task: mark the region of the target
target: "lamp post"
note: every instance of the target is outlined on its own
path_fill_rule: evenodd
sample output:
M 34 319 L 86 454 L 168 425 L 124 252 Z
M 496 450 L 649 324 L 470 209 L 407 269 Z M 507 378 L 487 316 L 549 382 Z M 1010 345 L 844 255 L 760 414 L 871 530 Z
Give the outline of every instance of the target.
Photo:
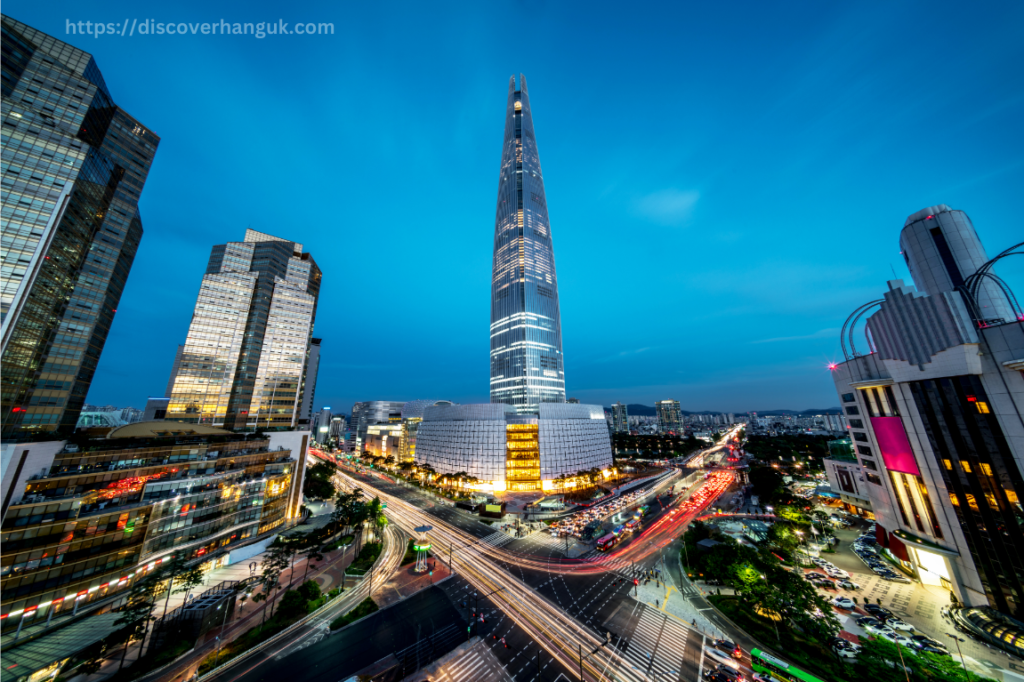
M 946 633 L 948 637 L 952 638 L 956 643 L 958 654 L 960 655 L 965 674 L 965 679 L 969 680 L 969 675 L 964 656 L 963 655 L 959 643 L 964 640 L 951 633 Z

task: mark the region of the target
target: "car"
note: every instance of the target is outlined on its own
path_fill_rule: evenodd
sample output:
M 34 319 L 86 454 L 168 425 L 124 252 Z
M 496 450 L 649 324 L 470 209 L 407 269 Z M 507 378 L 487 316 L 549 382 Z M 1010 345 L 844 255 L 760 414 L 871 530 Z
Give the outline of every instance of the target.
M 822 589 L 837 589 L 836 584 L 833 580 L 826 578 L 820 578 L 812 581 L 814 585 Z
M 897 617 L 891 617 L 886 619 L 885 624 L 895 630 L 909 632 L 914 630 L 914 627 Z
M 951 656 L 950 652 L 943 648 L 941 648 L 930 646 L 919 647 L 918 651 L 940 655 Z
M 929 636 L 921 634 L 917 634 L 909 637 L 917 643 L 919 647 L 932 646 L 930 647 L 937 648 L 946 649 L 945 644 Z
M 849 642 L 848 645 L 841 645 L 832 647 L 832 651 L 840 658 L 856 658 L 860 648 L 859 646 Z
M 704 674 L 704 678 L 710 682 L 734 682 L 731 678 L 724 674 L 714 670 L 706 670 Z
M 723 675 L 732 682 L 741 682 L 744 680 L 744 676 L 742 672 L 730 666 L 719 664 L 715 670 L 716 673 Z
M 829 576 L 833 578 L 843 579 L 847 579 L 851 576 L 846 570 L 830 568 L 825 571 Z
M 909 648 L 916 649 L 912 640 L 905 636 L 895 632 L 890 633 L 882 633 L 880 636 L 892 642 Z
M 716 639 L 713 645 L 717 648 L 725 651 L 735 658 L 742 658 L 742 649 L 729 639 Z
M 904 584 L 911 584 L 912 580 L 902 575 L 896 574 L 890 576 L 883 576 L 887 581 L 899 583 Z
M 889 635 L 895 635 L 895 631 L 883 624 L 874 625 L 869 623 L 868 625 L 864 626 L 864 630 L 870 634 L 878 636 Z
M 869 604 L 864 604 L 864 609 L 876 617 L 890 617 L 895 615 L 892 611 L 878 604 Z
M 856 608 L 856 604 L 850 599 L 846 597 L 837 597 L 832 599 L 830 603 L 834 606 L 846 610 L 851 610 Z
M 884 624 L 879 620 L 872 616 L 865 616 L 863 617 L 857 618 L 857 624 L 863 627 L 870 625 L 878 626 Z
M 848 579 L 843 579 L 838 582 L 839 586 L 845 589 L 856 590 L 860 588 L 859 584 L 855 583 Z

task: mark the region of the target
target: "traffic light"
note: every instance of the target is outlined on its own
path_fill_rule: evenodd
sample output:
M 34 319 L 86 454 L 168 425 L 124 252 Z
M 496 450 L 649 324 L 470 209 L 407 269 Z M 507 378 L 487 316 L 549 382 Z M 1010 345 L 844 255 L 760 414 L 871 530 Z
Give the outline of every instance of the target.
M 634 578 L 633 582 L 635 586 L 638 586 L 638 579 Z

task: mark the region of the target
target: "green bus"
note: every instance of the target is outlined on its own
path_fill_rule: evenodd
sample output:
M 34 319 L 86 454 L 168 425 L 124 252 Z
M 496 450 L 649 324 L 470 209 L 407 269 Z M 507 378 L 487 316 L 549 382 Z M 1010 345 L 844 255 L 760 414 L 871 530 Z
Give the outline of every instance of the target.
M 770 675 L 784 682 L 822 682 L 822 680 L 787 663 L 755 647 L 750 653 L 752 670 L 756 672 Z

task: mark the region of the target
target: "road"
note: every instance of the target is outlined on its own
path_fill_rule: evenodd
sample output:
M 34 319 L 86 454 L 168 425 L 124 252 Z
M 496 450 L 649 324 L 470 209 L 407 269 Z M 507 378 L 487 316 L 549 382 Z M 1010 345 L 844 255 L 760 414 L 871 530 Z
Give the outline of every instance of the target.
M 380 477 L 346 472 L 351 484 L 388 502 L 388 514 L 405 528 L 426 523 L 435 527 L 430 537 L 438 556 L 444 557 L 447 548 L 467 594 L 486 595 L 496 589 L 497 593 L 481 601 L 480 608 L 497 622 L 475 624 L 474 629 L 497 643 L 503 635 L 512 648 L 500 647 L 495 653 L 510 672 L 517 667 L 531 679 L 551 679 L 558 667 L 580 678 L 580 652 L 583 656 L 583 678 L 597 680 L 612 675 L 619 680 L 642 680 L 656 673 L 666 679 L 695 680 L 699 669 L 704 636 L 691 625 L 639 602 L 630 593 L 639 589 L 631 583 L 635 571 L 646 570 L 660 560 L 660 551 L 677 537 L 698 508 L 683 512 L 676 505 L 683 501 L 659 498 L 641 532 L 608 555 L 588 555 L 572 561 L 563 554 L 563 545 L 553 537 L 540 535 L 514 541 L 454 509 L 436 504 L 421 494 Z M 533 670 L 539 660 L 546 661 L 539 675 Z M 499 640 L 489 628 L 498 628 Z

